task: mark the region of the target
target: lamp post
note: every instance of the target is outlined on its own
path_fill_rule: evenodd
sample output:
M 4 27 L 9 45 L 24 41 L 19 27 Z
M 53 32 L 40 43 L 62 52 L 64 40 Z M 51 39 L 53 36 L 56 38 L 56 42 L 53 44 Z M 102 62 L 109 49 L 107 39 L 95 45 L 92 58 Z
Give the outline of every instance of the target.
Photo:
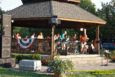
M 55 53 L 55 42 L 54 38 L 55 28 L 57 25 L 61 23 L 57 16 L 52 16 L 51 19 L 51 21 L 50 21 L 52 25 L 52 39 L 51 43 L 52 41 L 51 48 L 51 58 L 54 59 Z

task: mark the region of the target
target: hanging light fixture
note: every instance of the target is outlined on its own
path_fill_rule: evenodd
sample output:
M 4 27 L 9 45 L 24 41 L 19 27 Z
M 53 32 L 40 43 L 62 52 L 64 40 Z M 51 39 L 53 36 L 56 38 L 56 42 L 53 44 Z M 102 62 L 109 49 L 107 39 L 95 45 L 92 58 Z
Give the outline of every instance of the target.
M 61 21 L 56 17 L 58 16 L 52 16 L 50 23 L 53 24 L 57 25 L 61 23 Z

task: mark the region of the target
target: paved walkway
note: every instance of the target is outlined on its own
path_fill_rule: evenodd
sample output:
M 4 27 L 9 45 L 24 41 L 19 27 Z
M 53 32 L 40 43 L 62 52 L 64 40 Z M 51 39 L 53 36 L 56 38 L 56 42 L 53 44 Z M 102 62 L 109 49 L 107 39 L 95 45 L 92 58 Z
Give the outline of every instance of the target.
M 115 71 L 115 63 L 108 63 L 107 67 L 106 65 L 97 65 L 85 66 L 76 66 L 76 69 L 74 70 L 87 70 L 85 71 L 90 70 L 107 70 L 114 69 Z

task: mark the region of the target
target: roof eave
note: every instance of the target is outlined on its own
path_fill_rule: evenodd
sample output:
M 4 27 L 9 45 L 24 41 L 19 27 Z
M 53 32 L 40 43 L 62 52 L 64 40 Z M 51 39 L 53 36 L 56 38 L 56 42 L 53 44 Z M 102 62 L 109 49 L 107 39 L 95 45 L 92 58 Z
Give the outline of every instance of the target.
M 92 21 L 84 20 L 74 19 L 68 18 L 58 17 L 59 20 L 68 21 L 76 22 L 87 23 L 91 23 L 101 25 L 105 25 L 106 23 L 107 22 L 103 20 L 101 21 Z
M 68 0 L 68 2 L 80 3 L 80 0 Z

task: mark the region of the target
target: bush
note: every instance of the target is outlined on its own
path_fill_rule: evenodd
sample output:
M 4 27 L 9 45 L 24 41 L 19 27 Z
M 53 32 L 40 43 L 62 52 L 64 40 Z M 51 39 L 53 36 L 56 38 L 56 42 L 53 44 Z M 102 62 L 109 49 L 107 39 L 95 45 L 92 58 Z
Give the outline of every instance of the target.
M 60 73 L 58 74 L 63 73 L 66 71 L 71 70 L 72 70 L 73 66 L 72 62 L 68 60 L 62 60 L 58 58 L 54 59 L 54 60 L 49 62 L 49 64 L 48 64 L 51 69 L 54 73 Z
M 96 70 L 92 71 L 94 70 L 90 71 L 84 71 L 80 70 L 82 71 L 75 71 L 71 73 L 67 73 L 67 75 L 65 76 L 70 77 L 115 77 L 115 73 L 114 75 L 115 71 L 115 70 Z
M 36 60 L 41 60 L 41 55 L 39 54 L 12 54 L 12 58 L 13 56 L 15 58 L 17 63 L 19 63 L 19 61 L 23 59 Z
M 41 55 L 39 54 L 33 54 L 32 57 L 32 59 L 37 60 L 41 60 Z
M 114 61 L 115 61 L 115 50 L 111 51 L 111 60 Z

